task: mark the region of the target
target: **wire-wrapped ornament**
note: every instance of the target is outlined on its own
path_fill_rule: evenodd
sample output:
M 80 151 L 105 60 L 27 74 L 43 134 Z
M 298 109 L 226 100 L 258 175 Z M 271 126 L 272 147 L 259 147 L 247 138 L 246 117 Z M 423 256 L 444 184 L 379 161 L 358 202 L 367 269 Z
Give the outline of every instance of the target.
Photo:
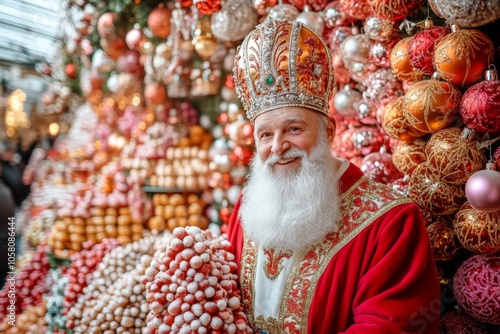
M 396 98 L 387 104 L 385 107 L 381 117 L 381 124 L 388 136 L 392 137 L 405 142 L 410 142 L 416 138 L 423 136 L 425 133 L 421 132 L 417 130 L 412 127 L 403 113 L 404 97 L 402 96 Z
M 403 39 L 396 43 L 392 50 L 390 57 L 391 68 L 393 72 L 400 80 L 407 81 L 420 81 L 423 77 L 423 73 L 419 70 L 414 68 L 409 58 L 408 48 L 411 37 L 408 37 Z
M 397 169 L 402 173 L 407 175 L 411 175 L 418 166 L 426 161 L 425 148 L 426 142 L 423 140 L 418 138 L 410 142 L 401 142 L 394 150 L 392 156 L 392 160 Z
M 369 3 L 373 12 L 378 17 L 385 19 L 392 20 L 396 21 L 404 18 L 410 15 L 418 10 L 423 4 L 426 0 L 368 0 Z
M 434 72 L 433 57 L 435 45 L 439 43 L 445 36 L 451 32 L 450 27 L 432 26 L 431 20 L 427 20 L 426 23 L 427 27 L 413 36 L 409 42 L 408 51 L 408 56 L 413 67 L 421 71 L 422 73 L 430 75 Z
M 211 27 L 213 35 L 220 41 L 225 42 L 237 42 L 243 40 L 246 35 L 252 30 L 253 30 L 258 23 L 258 15 L 251 3 L 243 0 L 229 0 L 223 4 L 222 9 L 211 16 Z
M 500 2 L 497 0 L 429 0 L 429 3 L 434 13 L 447 21 L 465 28 L 469 28 L 478 27 L 494 21 L 500 17 Z
M 493 63 L 494 49 L 493 43 L 489 37 L 481 31 L 474 29 L 463 29 L 453 26 L 452 29 L 453 32 L 447 35 L 435 46 L 434 53 L 434 67 L 440 77 L 448 82 L 458 86 L 469 86 L 481 80 L 489 65 Z
M 453 228 L 453 224 L 443 219 L 440 219 L 427 226 L 427 230 L 431 247 L 432 253 L 435 261 L 449 261 L 456 257 L 458 253 L 462 247 L 458 240 L 457 233 Z
M 382 146 L 379 152 L 373 152 L 369 154 L 364 157 L 361 163 L 360 168 L 366 176 L 375 181 L 383 183 L 388 184 L 402 177 L 402 173 L 397 170 L 392 161 L 391 154 L 387 153 L 387 152 L 384 146 Z

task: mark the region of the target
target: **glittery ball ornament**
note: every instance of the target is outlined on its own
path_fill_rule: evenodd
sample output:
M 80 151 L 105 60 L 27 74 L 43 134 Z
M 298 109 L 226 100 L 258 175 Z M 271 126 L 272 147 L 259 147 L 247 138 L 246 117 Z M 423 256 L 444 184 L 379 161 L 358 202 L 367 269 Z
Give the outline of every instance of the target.
M 435 222 L 427 226 L 427 230 L 431 247 L 432 253 L 435 261 L 448 261 L 453 259 L 458 253 L 462 247 L 459 241 L 456 233 L 453 228 L 452 224 L 443 219 Z
M 390 57 L 391 68 L 393 72 L 400 80 L 409 81 L 420 81 L 423 77 L 423 73 L 419 70 L 414 68 L 410 60 L 408 52 L 409 43 L 412 37 L 408 37 L 399 41 L 393 48 Z
M 416 139 L 410 142 L 401 142 L 394 150 L 392 156 L 392 160 L 397 169 L 404 174 L 411 175 L 415 169 L 417 167 L 421 164 L 426 161 L 426 158 L 424 150 L 426 144 L 424 140 L 420 139 Z
M 170 32 L 170 24 L 171 14 L 170 10 L 164 7 L 157 7 L 150 13 L 147 20 L 147 24 L 149 29 L 154 36 L 164 39 L 168 37 Z
M 363 83 L 366 87 L 365 93 L 367 98 L 372 99 L 381 105 L 385 105 L 391 101 L 395 98 L 403 95 L 403 89 L 402 85 L 400 81 L 396 79 L 391 70 L 387 68 L 380 68 L 375 71 L 367 76 Z
M 468 129 L 462 130 L 456 127 L 449 127 L 441 130 L 433 134 L 427 143 L 425 150 L 428 162 L 437 170 L 441 179 L 446 182 L 456 185 L 464 185 L 472 174 L 484 168 L 486 163 L 486 159 L 483 152 L 477 148 L 476 141 L 467 138 Z
M 466 202 L 455 215 L 453 222 L 454 227 L 457 232 L 458 238 L 463 247 L 475 253 L 495 253 L 500 251 L 500 211 L 492 212 L 481 211 L 472 207 L 469 202 Z
M 498 80 L 498 72 L 495 70 L 488 70 L 486 73 L 486 80 L 478 83 L 467 90 L 463 96 L 460 107 L 460 113 L 465 123 L 471 128 L 479 132 L 485 132 L 494 133 L 500 131 L 500 80 Z
M 322 16 L 319 13 L 312 11 L 309 5 L 306 5 L 304 8 L 303 12 L 302 12 L 297 16 L 295 20 L 299 21 L 315 30 L 316 31 L 321 35 L 323 34 L 325 26 L 324 23 Z
M 193 3 L 198 10 L 199 14 L 204 15 L 211 15 L 220 10 L 221 10 L 221 1 L 219 0 L 193 0 Z
M 445 182 L 439 178 L 439 173 L 429 162 L 425 162 L 416 167 L 410 178 L 409 195 L 418 204 L 424 208 L 431 211 L 435 215 L 446 215 L 451 214 L 458 210 L 462 204 L 466 201 L 464 187 L 450 184 Z
M 341 115 L 346 116 L 354 116 L 356 113 L 355 103 L 359 102 L 361 100 L 362 96 L 360 92 L 352 88 L 347 84 L 343 89 L 336 92 L 333 100 L 334 110 Z
M 368 0 L 340 0 L 340 8 L 350 19 L 355 20 L 364 20 L 371 15 L 371 11 L 370 6 Z
M 381 18 L 396 21 L 405 18 L 419 9 L 426 0 L 368 0 L 369 3 L 373 12 L 376 16 Z
M 363 98 L 354 104 L 354 106 L 357 112 L 356 115 L 360 123 L 367 125 L 376 125 L 377 123 L 376 113 L 377 109 L 377 104 L 372 99 Z
M 106 39 L 116 37 L 117 33 L 117 26 L 119 21 L 119 17 L 117 13 L 108 12 L 102 14 L 99 18 L 97 22 L 97 30 L 100 37 Z
M 434 53 L 434 69 L 438 72 L 439 76 L 448 82 L 458 86 L 469 86 L 481 80 L 489 65 L 493 63 L 494 49 L 494 45 L 488 36 L 479 30 L 471 29 L 460 29 L 447 35 L 435 46 Z
M 458 269 L 453 279 L 453 290 L 457 301 L 467 314 L 480 321 L 495 324 L 500 324 L 500 255 L 489 254 L 487 255 L 475 255 L 464 261 Z
M 462 94 L 455 86 L 447 82 L 435 79 L 418 81 L 411 86 L 405 94 L 404 107 L 404 115 L 412 127 L 424 133 L 433 133 L 449 126 L 456 121 L 458 114 L 460 101 Z
M 355 152 L 353 153 L 356 155 L 366 156 L 367 155 L 374 152 L 378 152 L 384 143 L 384 139 L 382 134 L 377 127 L 363 126 L 359 128 L 355 128 L 352 134 L 351 139 L 354 145 Z
M 408 51 L 408 56 L 413 67 L 421 71 L 422 73 L 430 75 L 434 72 L 433 59 L 433 55 L 435 46 L 444 37 L 452 31 L 448 27 L 434 26 L 423 30 L 414 35 L 409 42 Z
M 392 39 L 397 33 L 397 25 L 395 21 L 384 19 L 374 16 L 370 16 L 363 22 L 364 32 L 367 36 L 373 40 L 378 41 L 388 41 Z
M 496 169 L 497 171 L 500 170 L 500 145 L 496 150 L 493 156 L 495 163 Z
M 364 175 L 375 181 L 383 183 L 388 184 L 404 176 L 397 170 L 392 161 L 391 154 L 387 153 L 383 146 L 379 152 L 374 152 L 369 154 L 364 157 L 359 168 L 363 171 Z
M 326 5 L 326 6 L 321 13 L 326 28 L 330 28 L 329 29 L 341 26 L 344 26 L 353 21 L 341 10 L 340 1 L 338 0 L 334 0 Z
M 373 43 L 371 47 L 369 56 L 370 62 L 374 64 L 379 67 L 391 67 L 390 58 L 393 48 L 401 39 L 398 35 L 391 40 L 392 41 L 386 42 L 377 42 Z
M 295 6 L 288 4 L 282 4 L 280 3 L 276 6 L 272 7 L 269 11 L 269 12 L 268 16 L 275 20 L 292 21 L 298 16 L 300 12 Z
M 383 128 L 387 134 L 389 136 L 406 142 L 410 142 L 416 138 L 420 137 L 425 134 L 411 127 L 406 117 L 404 117 L 403 110 L 404 98 L 405 97 L 401 96 L 394 99 L 385 106 L 381 119 L 381 123 Z
M 478 321 L 470 316 L 466 314 L 459 314 L 454 311 L 443 314 L 441 318 L 440 323 L 440 333 L 453 334 L 488 334 L 487 330 L 484 324 Z
M 465 190 L 468 201 L 472 206 L 478 210 L 489 212 L 493 212 L 500 211 L 500 172 L 488 168 L 487 169 L 478 171 L 475 173 L 467 180 Z
M 369 58 L 370 48 L 373 42 L 369 38 L 366 34 L 354 34 L 346 37 L 340 45 L 339 52 L 344 64 L 349 64 L 354 62 L 369 63 Z
M 220 41 L 225 42 L 236 42 L 240 41 L 252 30 L 253 30 L 258 23 L 258 15 L 250 2 L 242 0 L 230 0 L 225 2 L 221 10 L 213 14 L 211 18 L 211 27 L 213 35 Z
M 256 11 L 257 11 L 258 15 L 264 16 L 268 13 L 270 9 L 278 4 L 278 0 L 253 0 L 253 6 Z
M 449 22 L 465 28 L 469 28 L 478 27 L 494 21 L 500 17 L 500 2 L 497 0 L 429 0 L 429 3 L 434 13 Z

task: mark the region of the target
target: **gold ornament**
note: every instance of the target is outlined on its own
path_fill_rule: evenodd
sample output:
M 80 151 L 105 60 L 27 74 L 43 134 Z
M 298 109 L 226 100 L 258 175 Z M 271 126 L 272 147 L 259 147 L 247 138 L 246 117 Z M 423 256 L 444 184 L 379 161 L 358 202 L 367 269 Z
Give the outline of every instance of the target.
M 416 138 L 423 136 L 425 134 L 411 127 L 408 121 L 403 114 L 404 96 L 400 96 L 402 97 L 398 97 L 387 104 L 385 108 L 381 118 L 382 122 L 382 126 L 387 134 L 389 136 L 402 141 L 410 142 Z
M 403 142 L 398 145 L 394 150 L 392 156 L 392 160 L 397 169 L 404 174 L 411 175 L 415 168 L 419 166 L 422 163 L 426 161 L 426 156 L 424 150 L 425 150 L 426 142 L 421 139 L 416 139 L 410 142 Z
M 411 37 L 407 37 L 399 41 L 393 48 L 391 52 L 390 59 L 391 68 L 394 74 L 400 80 L 413 82 L 414 81 L 418 81 L 422 79 L 424 75 L 420 70 L 414 68 L 411 63 L 408 53 L 408 48 Z

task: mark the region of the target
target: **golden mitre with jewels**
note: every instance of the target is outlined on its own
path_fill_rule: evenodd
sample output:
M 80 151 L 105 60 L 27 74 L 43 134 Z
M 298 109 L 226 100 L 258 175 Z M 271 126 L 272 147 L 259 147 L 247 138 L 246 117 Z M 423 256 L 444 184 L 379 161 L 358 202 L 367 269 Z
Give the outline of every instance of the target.
M 253 123 L 256 117 L 263 113 L 277 108 L 294 106 L 305 107 L 329 116 L 329 102 L 331 98 L 334 81 L 332 59 L 329 47 L 320 35 L 311 28 L 297 21 L 290 22 L 274 20 L 269 16 L 246 36 L 236 53 L 233 71 L 236 91 L 246 112 L 248 119 Z

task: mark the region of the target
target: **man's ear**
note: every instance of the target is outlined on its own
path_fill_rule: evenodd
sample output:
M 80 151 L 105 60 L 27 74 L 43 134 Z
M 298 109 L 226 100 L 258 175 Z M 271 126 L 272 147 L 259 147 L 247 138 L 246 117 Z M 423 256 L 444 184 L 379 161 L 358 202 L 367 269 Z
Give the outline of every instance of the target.
M 335 135 L 336 129 L 336 122 L 334 118 L 332 117 L 328 117 L 327 128 L 327 134 L 329 142 L 332 142 Z

